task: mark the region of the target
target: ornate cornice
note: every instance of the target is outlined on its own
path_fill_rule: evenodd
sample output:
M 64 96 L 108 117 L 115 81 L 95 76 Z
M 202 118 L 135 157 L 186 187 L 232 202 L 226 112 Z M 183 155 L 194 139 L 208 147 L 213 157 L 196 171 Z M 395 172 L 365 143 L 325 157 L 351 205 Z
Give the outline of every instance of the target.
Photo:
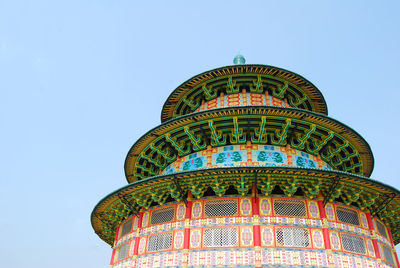
M 336 120 L 320 114 L 293 108 L 284 108 L 269 106 L 250 106 L 246 107 L 235 107 L 218 109 L 186 115 L 166 122 L 148 132 L 135 143 L 128 153 L 125 163 L 125 171 L 128 182 L 132 182 L 159 174 L 162 169 L 180 157 L 205 149 L 209 145 L 216 147 L 228 144 L 243 144 L 248 141 L 257 144 L 265 144 L 283 146 L 288 145 L 293 148 L 315 155 L 320 155 L 324 161 L 328 163 L 335 169 L 366 176 L 370 176 L 374 162 L 371 150 L 367 142 L 352 129 Z
M 327 108 L 326 103 L 320 91 L 310 82 L 298 74 L 276 67 L 264 65 L 233 65 L 214 69 L 195 76 L 183 83 L 172 92 L 165 103 L 162 110 L 161 117 L 162 122 L 187 114 L 194 112 L 200 105 L 202 101 L 208 101 L 218 97 L 221 93 L 226 94 L 233 94 L 238 93 L 245 88 L 248 92 L 259 93 L 263 93 L 267 91 L 276 98 L 288 100 L 290 106 L 327 115 Z
M 391 227 L 395 243 L 400 242 L 400 215 L 396 212 L 400 211 L 400 191 L 374 180 L 345 172 L 287 167 L 255 167 L 217 168 L 193 171 L 152 177 L 132 183 L 113 192 L 101 200 L 93 210 L 91 219 L 93 227 L 98 235 L 108 243 L 112 245 L 116 227 L 130 215 L 134 214 L 141 210 L 146 210 L 155 202 L 161 205 L 170 197 L 177 201 L 183 201 L 182 192 L 190 191 L 195 198 L 201 198 L 209 186 L 216 194 L 222 196 L 230 186 L 234 186 L 240 195 L 247 195 L 255 184 L 260 194 L 266 196 L 270 195 L 275 187 L 279 186 L 286 196 L 293 196 L 300 188 L 307 198 L 311 199 L 316 198 L 319 193 L 326 197 L 328 203 L 340 199 L 347 205 L 353 205 L 378 217 Z M 178 183 L 180 190 L 176 187 Z

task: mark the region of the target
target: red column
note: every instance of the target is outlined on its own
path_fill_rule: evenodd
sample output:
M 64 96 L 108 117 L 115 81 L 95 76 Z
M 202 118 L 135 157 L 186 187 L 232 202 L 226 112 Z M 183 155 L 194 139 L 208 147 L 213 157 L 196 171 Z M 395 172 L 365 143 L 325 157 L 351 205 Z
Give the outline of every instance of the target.
M 137 237 L 135 239 L 134 252 L 133 256 L 138 255 L 138 250 L 140 237 L 139 236 L 138 234 Z M 142 224 L 143 212 L 140 212 L 139 215 L 138 225 L 137 229 L 137 233 L 139 234 L 140 230 L 142 226 Z
M 392 245 L 394 245 L 394 243 L 390 228 L 386 228 L 388 233 L 389 239 Z
M 369 228 L 371 235 L 371 236 L 375 237 L 375 233 L 373 221 L 372 217 L 370 213 L 366 213 Z M 377 241 L 376 239 L 372 239 L 372 241 L 376 257 L 380 259 L 381 258 L 378 246 Z
M 254 246 L 261 246 L 261 242 L 260 237 L 261 239 L 260 230 L 260 226 L 259 224 L 255 224 L 253 230 Z M 253 216 L 259 216 L 259 204 L 258 199 L 257 197 L 257 201 L 253 196 L 252 199 L 252 204 Z
M 388 235 L 389 235 L 392 246 L 394 246 L 394 242 L 393 239 L 391 232 L 391 231 L 388 227 L 387 229 Z M 396 252 L 396 250 L 393 254 L 395 258 L 397 265 L 397 267 L 400 267 L 400 265 L 399 260 Z
M 114 243 L 113 246 L 114 244 L 114 248 L 118 239 L 119 230 L 121 226 L 118 226 L 116 229 L 115 240 L 114 238 Z M 111 255 L 110 265 L 114 264 L 113 263 L 114 258 L 116 251 L 116 250 L 117 249 L 113 248 L 112 257 Z
M 184 256 L 184 260 L 182 263 L 183 268 L 184 267 L 188 267 L 187 266 L 189 262 L 189 258 L 190 238 L 190 224 L 192 209 L 192 199 L 193 197 L 190 191 L 188 191 L 187 200 L 187 204 L 185 216 L 184 242 L 184 246 L 183 253 L 185 257 Z
M 118 226 L 116 230 L 115 238 L 114 243 L 115 246 L 116 241 L 117 243 L 120 228 L 122 226 Z
M 253 225 L 253 234 L 254 244 L 256 256 L 255 260 L 255 264 L 257 268 L 261 268 L 261 259 L 256 254 L 261 255 L 261 249 L 260 251 L 261 243 L 261 235 L 260 226 L 259 222 Z M 255 194 L 257 190 L 255 186 L 256 185 L 253 185 L 252 190 L 253 195 L 251 203 L 252 203 L 253 219 L 257 217 L 259 221 L 259 198 L 254 198 L 254 192 Z
M 322 220 L 324 224 L 325 222 L 327 225 L 327 221 L 326 214 L 323 202 L 323 200 L 318 200 L 318 205 L 320 213 L 321 220 Z M 323 227 L 322 231 L 323 231 L 324 242 L 326 250 L 327 249 L 331 249 L 329 234 L 329 232 L 328 228 L 324 227 Z M 322 197 L 322 195 L 318 196 L 321 197 Z
M 112 256 L 111 255 L 110 265 L 113 265 L 113 262 L 116 251 L 117 250 L 113 249 Z
M 114 247 L 112 254 L 110 262 L 110 265 L 113 265 L 114 258 L 116 251 L 116 250 Z
M 184 249 L 189 249 L 190 243 L 190 228 L 189 226 L 191 217 L 192 205 L 192 197 L 193 197 L 190 191 L 188 191 L 187 204 L 185 217 L 184 244 Z

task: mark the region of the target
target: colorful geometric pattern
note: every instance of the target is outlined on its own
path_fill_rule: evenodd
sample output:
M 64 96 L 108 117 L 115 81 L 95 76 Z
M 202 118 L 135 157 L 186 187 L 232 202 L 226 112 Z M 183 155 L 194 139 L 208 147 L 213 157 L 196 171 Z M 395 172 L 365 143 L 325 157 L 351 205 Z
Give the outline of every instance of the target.
M 215 109 L 227 107 L 238 106 L 257 106 L 264 105 L 282 107 L 292 107 L 288 103 L 286 99 L 280 99 L 269 95 L 267 90 L 264 94 L 256 93 L 249 93 L 244 91 L 241 93 L 227 95 L 221 94 L 221 96 L 212 100 L 204 102 L 194 111 L 199 112 Z
M 306 168 L 312 168 L 329 170 L 333 169 L 319 157 L 297 150 L 286 147 L 250 144 L 251 145 L 239 145 L 223 146 L 202 151 L 197 152 L 178 159 L 163 170 L 160 174 L 171 174 L 177 172 L 188 171 L 207 168 L 224 167 L 255 166 L 288 166 Z
M 330 253 L 320 250 L 311 251 L 295 250 L 269 249 L 264 249 L 260 251 L 252 249 L 245 249 L 231 250 L 228 249 L 224 250 L 206 250 L 192 251 L 188 253 L 182 252 L 170 252 L 141 256 L 133 260 L 127 260 L 113 266 L 113 268 L 125 268 L 140 267 L 144 268 L 161 267 L 181 267 L 184 265 L 191 267 L 231 267 L 233 262 L 240 267 L 313 267 L 362 268 L 389 268 L 393 266 L 385 262 L 377 263 L 375 259 L 361 256 L 337 253 Z
M 142 214 L 142 228 L 137 228 L 141 222 L 134 223 L 131 232 L 116 239 L 112 267 L 165 267 L 173 265 L 203 266 L 216 266 L 243 265 L 249 267 L 271 265 L 306 266 L 323 267 L 331 266 L 340 267 L 378 267 L 375 259 L 377 255 L 373 244 L 376 239 L 370 231 L 370 227 L 376 230 L 376 224 L 369 226 L 366 213 L 354 208 L 350 208 L 357 213 L 362 220 L 365 216 L 366 221 L 361 220 L 358 226 L 348 224 L 329 219 L 322 219 L 320 215 L 327 214 L 327 207 L 335 215 L 337 208 L 351 210 L 342 204 L 328 203 L 321 214 L 319 201 L 299 198 L 275 197 L 258 197 L 255 205 L 253 198 L 246 196 L 221 198 L 212 197 L 191 201 L 190 217 L 186 219 L 186 206 L 183 202 L 174 203 L 154 208 Z M 208 235 L 215 230 L 219 233 L 224 228 L 231 231 L 234 229 L 237 237 L 231 245 L 220 249 L 218 245 L 210 246 L 204 242 Z M 171 249 L 152 252 L 147 252 L 147 244 L 152 236 L 171 232 L 172 244 Z M 342 236 L 359 237 L 364 244 L 365 252 L 361 254 L 348 251 L 348 246 L 344 248 Z M 273 204 L 291 204 L 298 207 L 302 202 L 306 211 L 306 216 L 282 216 L 282 208 L 278 208 Z M 217 204 L 237 204 L 237 212 L 230 211 L 228 216 L 207 217 L 207 205 L 221 213 L 227 213 L 213 206 Z M 172 207 L 175 212 L 172 221 L 156 224 L 151 224 L 150 217 L 161 211 L 169 211 Z M 382 263 L 380 267 L 392 267 L 390 262 L 383 260 L 384 249 L 388 257 L 388 248 L 392 248 L 392 243 L 387 239 L 382 237 L 378 244 L 379 255 Z M 129 242 L 129 252 L 125 259 L 117 259 L 119 248 Z M 302 245 L 292 239 L 290 235 L 298 235 L 303 233 L 307 235 L 308 243 Z M 259 215 L 254 214 L 254 205 L 258 206 Z M 189 246 L 185 248 L 185 239 L 189 239 Z M 134 222 L 138 221 L 139 217 L 133 216 Z M 135 243 L 139 243 L 135 254 Z M 288 214 L 295 212 L 288 209 Z M 327 230 L 328 238 L 324 234 Z M 294 246 L 287 246 L 294 242 Z M 213 243 L 219 243 L 214 239 Z M 327 222 L 328 226 L 322 223 Z

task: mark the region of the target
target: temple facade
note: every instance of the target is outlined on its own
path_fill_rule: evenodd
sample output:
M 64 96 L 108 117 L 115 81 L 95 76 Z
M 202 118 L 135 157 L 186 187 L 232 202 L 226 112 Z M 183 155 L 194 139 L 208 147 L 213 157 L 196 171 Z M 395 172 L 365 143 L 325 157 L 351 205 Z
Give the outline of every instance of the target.
M 204 72 L 189 79 L 172 92 L 162 108 L 160 125 L 145 133 L 129 150 L 124 167 L 128 184 L 103 198 L 96 206 L 91 215 L 91 221 L 96 234 L 113 248 L 110 265 L 114 268 L 137 267 L 400 267 L 394 245 L 400 242 L 400 191 L 371 178 L 374 160 L 369 144 L 354 130 L 342 123 L 327 116 L 327 105 L 320 91 L 310 82 L 298 74 L 274 66 L 245 64 L 244 58 L 238 54 L 232 65 Z

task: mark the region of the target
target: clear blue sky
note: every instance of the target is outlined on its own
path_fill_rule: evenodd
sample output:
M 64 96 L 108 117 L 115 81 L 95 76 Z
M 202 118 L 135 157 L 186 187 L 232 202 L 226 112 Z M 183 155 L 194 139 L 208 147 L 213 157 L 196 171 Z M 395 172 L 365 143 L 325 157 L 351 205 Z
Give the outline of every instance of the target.
M 29 267 L 50 268 L 107 268 L 111 255 L 111 248 L 95 235 L 90 224 L 89 216 L 96 203 L 110 192 L 126 184 L 123 171 L 123 164 L 128 149 L 142 134 L 160 123 L 160 109 L 172 90 L 185 80 L 203 71 L 230 64 L 238 51 L 246 57 L 248 63 L 273 65 L 299 73 L 315 84 L 325 96 L 330 116 L 350 126 L 360 133 L 371 145 L 375 158 L 375 170 L 371 177 L 400 188 L 398 176 L 400 144 L 398 136 L 399 122 L 400 18 L 398 1 L 154 1 L 101 0 L 37 1 L 0 0 L 0 120 L 1 124 L 0 227 L 0 258 L 2 267 L 15 268 Z

